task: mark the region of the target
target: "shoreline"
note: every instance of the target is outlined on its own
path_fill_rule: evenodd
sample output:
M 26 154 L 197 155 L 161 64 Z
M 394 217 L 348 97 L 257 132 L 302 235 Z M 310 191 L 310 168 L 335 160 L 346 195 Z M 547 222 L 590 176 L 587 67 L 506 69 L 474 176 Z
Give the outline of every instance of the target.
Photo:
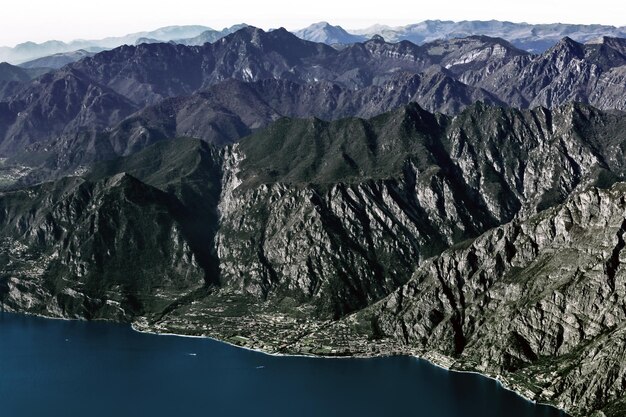
M 415 353 L 397 354 L 386 354 L 364 355 L 352 354 L 337 356 L 297 353 L 281 353 L 265 351 L 259 348 L 238 345 L 228 341 L 205 335 L 190 335 L 168 332 L 161 332 L 148 329 L 141 329 L 136 326 L 136 322 L 127 323 L 106 319 L 97 319 L 89 320 L 82 318 L 71 318 L 56 316 L 49 316 L 36 313 L 8 311 L 0 311 L 0 316 L 4 313 L 48 319 L 72 322 L 73 321 L 78 321 L 86 323 L 93 322 L 99 322 L 113 324 L 128 327 L 133 331 L 140 334 L 169 337 L 175 337 L 210 340 L 219 343 L 235 348 L 242 349 L 264 355 L 275 357 L 293 357 L 315 359 L 368 359 L 392 357 L 404 356 L 413 358 L 424 361 L 438 368 L 449 372 L 473 374 L 492 380 L 501 388 L 513 393 L 519 397 L 532 404 L 552 407 L 569 416 L 574 417 L 570 412 L 553 404 L 543 402 L 539 402 L 529 398 L 514 388 L 506 384 L 506 379 L 501 378 L 499 375 L 494 376 L 471 370 L 453 369 L 442 362 L 438 362 L 432 357 L 421 356 Z M 455 363 L 455 361 L 444 355 L 440 355 L 446 359 L 450 359 L 450 363 Z
M 444 363 L 435 361 L 434 358 L 422 356 L 414 353 L 398 354 L 388 354 L 366 355 L 351 354 L 340 356 L 334 356 L 299 353 L 282 353 L 270 352 L 257 348 L 238 345 L 228 341 L 209 336 L 188 335 L 168 332 L 160 332 L 148 329 L 144 330 L 137 328 L 132 322 L 130 328 L 137 333 L 159 336 L 191 338 L 194 339 L 207 339 L 233 347 L 273 357 L 294 357 L 314 359 L 368 359 L 392 357 L 404 356 L 413 358 L 424 361 L 438 368 L 450 372 L 472 374 L 495 381 L 499 387 L 513 393 L 524 400 L 532 404 L 552 407 L 563 413 L 567 416 L 574 416 L 568 411 L 551 403 L 536 401 L 528 397 L 512 387 L 506 384 L 506 379 L 501 378 L 499 375 L 494 376 L 471 370 L 455 369 L 445 365 Z M 456 362 L 447 356 L 442 355 L 452 363 Z

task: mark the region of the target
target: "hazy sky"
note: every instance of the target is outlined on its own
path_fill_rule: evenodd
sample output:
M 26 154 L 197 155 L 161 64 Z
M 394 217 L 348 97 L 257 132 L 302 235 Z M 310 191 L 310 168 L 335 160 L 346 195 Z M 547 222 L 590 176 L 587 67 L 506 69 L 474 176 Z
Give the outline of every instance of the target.
M 53 39 L 66 41 L 79 38 L 90 39 L 122 35 L 169 25 L 201 24 L 218 29 L 242 22 L 266 29 L 282 26 L 288 29 L 297 29 L 322 20 L 348 28 L 361 28 L 377 23 L 392 25 L 401 25 L 429 19 L 456 20 L 488 20 L 493 19 L 535 23 L 596 23 L 626 26 L 626 16 L 622 0 L 559 0 L 503 0 L 499 1 L 481 0 L 422 1 L 382 0 L 378 1 L 312 0 L 304 1 L 264 0 L 222 0 L 218 1 L 182 0 L 165 1 L 153 0 L 111 0 L 105 1 L 83 0 L 20 0 L 3 2 L 0 18 L 0 45 L 10 46 L 29 40 L 38 42 Z

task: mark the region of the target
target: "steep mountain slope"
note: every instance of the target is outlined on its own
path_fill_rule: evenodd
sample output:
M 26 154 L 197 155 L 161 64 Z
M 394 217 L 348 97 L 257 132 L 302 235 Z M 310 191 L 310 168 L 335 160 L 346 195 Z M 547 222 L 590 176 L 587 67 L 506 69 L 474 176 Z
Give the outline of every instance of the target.
M 203 293 L 206 286 L 216 280 L 214 254 L 205 244 L 215 232 L 215 199 L 219 194 L 219 179 L 219 167 L 215 166 L 211 151 L 199 142 L 181 142 L 172 150 L 167 142 L 142 154 L 143 158 L 117 161 L 113 164 L 97 166 L 87 179 L 71 177 L 25 190 L 3 193 L 0 197 L 0 221 L 3 239 L 1 249 L 3 287 L 10 289 L 4 300 L 6 304 L 28 306 L 29 311 L 70 317 L 105 318 L 127 321 L 134 316 L 164 309 L 171 303 L 196 291 Z
M 414 105 L 369 120 L 347 119 L 336 121 L 282 119 L 226 151 L 221 167 L 223 192 L 219 198 L 220 226 L 215 250 L 220 254 L 220 282 L 263 297 L 278 296 L 288 290 L 303 301 L 309 300 L 320 308 L 320 314 L 340 316 L 380 298 L 408 279 L 413 269 L 425 259 L 462 240 L 474 237 L 490 228 L 557 204 L 577 189 L 594 184 L 610 184 L 623 176 L 624 116 L 608 114 L 584 106 L 568 106 L 553 112 L 543 109 L 522 112 L 476 105 L 454 118 L 431 114 Z M 175 152 L 177 141 L 161 141 L 157 148 Z M 150 161 L 150 148 L 129 158 Z M 108 154 L 101 142 L 93 142 L 98 155 Z M 330 248 L 328 253 L 318 253 L 319 248 Z M 290 245 L 294 237 L 305 240 Z M 369 246 L 362 247 L 364 235 Z M 127 170 L 121 167 L 110 174 Z
M 180 237 L 179 227 L 173 218 L 168 197 L 129 176 L 122 174 L 94 185 L 75 178 L 3 196 L 3 239 L 4 279 L 13 293 L 9 295 L 33 306 L 31 311 L 47 311 L 74 317 L 123 319 L 144 309 L 142 298 L 152 298 L 158 288 L 165 294 L 176 291 L 185 292 L 203 285 L 203 274 L 196 264 L 185 240 Z M 170 249 L 174 254 L 172 259 L 165 259 L 159 254 Z M 25 230 L 18 225 L 28 222 L 29 228 Z M 137 259 L 144 259 L 142 263 L 136 264 Z
M 565 204 L 544 211 L 523 221 L 518 220 L 493 230 L 474 240 L 425 262 L 414 274 L 410 282 L 379 303 L 351 318 L 349 328 L 365 331 L 360 337 L 374 336 L 386 340 L 393 339 L 397 349 L 427 355 L 461 369 L 470 369 L 494 375 L 502 375 L 507 384 L 535 400 L 547 401 L 569 410 L 576 415 L 621 415 L 626 406 L 623 388 L 626 382 L 624 330 L 626 293 L 623 261 L 626 183 L 620 183 L 607 190 L 592 188 L 569 198 Z M 355 340 L 360 336 L 354 335 L 343 340 Z M 354 322 L 362 322 L 364 326 L 355 326 Z
M 608 126 L 623 126 L 623 116 L 604 116 L 590 109 L 571 107 L 552 113 L 542 110 L 522 113 L 479 107 L 472 108 L 453 120 L 433 116 L 413 106 L 378 117 L 367 122 L 350 118 L 330 124 L 315 120 L 293 122 L 283 119 L 234 147 L 242 162 L 234 168 L 238 174 L 224 188 L 221 227 L 218 237 L 223 277 L 231 276 L 245 288 L 260 294 L 279 290 L 285 285 L 304 293 L 321 284 L 320 299 L 334 299 L 335 314 L 353 310 L 405 279 L 411 267 L 446 247 L 519 216 L 531 214 L 560 202 L 576 189 L 595 183 L 610 183 L 624 174 L 623 166 L 617 161 L 613 172 L 603 159 L 624 144 L 623 136 L 606 141 Z M 362 254 L 363 260 L 341 253 L 365 238 L 368 245 Z M 589 138 L 580 134 L 575 123 L 585 117 Z M 360 283 L 372 281 L 382 289 L 359 289 Z M 343 275 L 350 271 L 343 279 L 344 293 L 332 281 Z M 260 268 L 252 268 L 241 259 L 256 259 Z M 285 248 L 298 248 L 292 255 Z
M 208 335 L 273 351 L 331 353 L 419 353 L 458 367 L 506 377 L 506 383 L 528 395 L 562 405 L 580 415 L 598 409 L 617 417 L 623 381 L 621 323 L 624 319 L 621 262 L 625 166 L 626 118 L 621 112 L 603 112 L 577 103 L 556 109 L 513 110 L 475 104 L 455 117 L 430 113 L 413 104 L 368 120 L 351 118 L 334 121 L 282 118 L 234 145 L 219 149 L 200 141 L 187 139 L 160 141 L 130 155 L 97 164 L 82 176 L 0 194 L 0 298 L 6 309 L 67 317 L 108 318 L 133 322 L 137 328 Z
M 0 123 L 0 154 L 5 155 L 21 151 L 27 146 L 66 132 L 73 132 L 82 127 L 89 127 L 93 129 L 103 128 L 116 123 L 136 109 L 133 103 L 107 88 L 95 83 L 70 67 L 50 74 L 46 74 L 21 89 L 6 105 L 7 123 Z

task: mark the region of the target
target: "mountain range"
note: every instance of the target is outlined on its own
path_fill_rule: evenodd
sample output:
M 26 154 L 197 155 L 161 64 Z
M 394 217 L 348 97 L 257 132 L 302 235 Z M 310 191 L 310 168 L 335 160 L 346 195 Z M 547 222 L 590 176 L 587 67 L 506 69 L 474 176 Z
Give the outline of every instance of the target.
M 367 38 L 377 34 L 392 42 L 407 40 L 419 44 L 441 39 L 460 38 L 475 35 L 482 35 L 501 38 L 505 39 L 517 47 L 533 53 L 541 53 L 550 48 L 564 37 L 568 37 L 578 42 L 585 43 L 605 36 L 622 38 L 626 37 L 626 27 L 619 27 L 604 25 L 588 25 L 555 23 L 551 24 L 539 24 L 517 23 L 493 20 L 487 21 L 463 21 L 459 22 L 435 20 L 427 20 L 420 23 L 397 27 L 377 25 L 364 29 L 351 31 L 355 35 L 363 36 Z
M 428 20 L 419 23 L 395 27 L 376 25 L 364 29 L 354 30 L 346 30 L 340 26 L 334 26 L 326 22 L 315 23 L 305 28 L 294 31 L 297 36 L 305 40 L 333 45 L 343 45 L 367 41 L 375 36 L 381 36 L 389 42 L 409 41 L 417 45 L 443 39 L 462 38 L 477 35 L 481 35 L 505 39 L 517 47 L 532 53 L 542 53 L 566 36 L 578 42 L 584 43 L 605 37 L 626 38 L 626 28 L 603 25 L 551 24 L 533 24 L 496 21 L 464 21 L 458 22 L 434 20 Z M 12 48 L 0 46 L 0 62 L 4 61 L 14 64 L 23 63 L 52 55 L 70 53 L 81 50 L 92 53 L 121 46 L 145 43 L 172 42 L 188 45 L 201 45 L 207 42 L 213 42 L 248 25 L 240 24 L 221 30 L 217 30 L 202 26 L 168 26 L 151 31 L 134 33 L 119 37 L 113 37 L 97 40 L 77 40 L 67 43 L 59 41 L 49 41 L 39 44 L 27 41 Z
M 55 317 L 116 320 L 141 330 L 207 336 L 270 352 L 328 355 L 415 354 L 448 367 L 488 374 L 530 399 L 557 405 L 575 416 L 622 416 L 626 410 L 625 317 L 626 307 L 626 273 L 623 267 L 626 221 L 626 39 L 605 36 L 583 44 L 565 36 L 541 54 L 530 53 L 501 38 L 479 35 L 416 44 L 406 40 L 392 43 L 378 36 L 337 46 L 305 40 L 282 28 L 268 31 L 245 25 L 208 43 L 145 42 L 91 54 L 53 70 L 0 64 L 0 304 L 7 310 Z M 348 39 L 345 31 L 332 31 L 333 40 Z
M 194 46 L 166 43 L 125 46 L 97 54 L 31 80 L 25 69 L 4 64 L 6 74 L 0 104 L 0 152 L 4 157 L 43 162 L 52 157 L 61 173 L 105 155 L 123 155 L 135 148 L 123 144 L 145 143 L 180 135 L 194 137 L 218 144 L 232 143 L 283 116 L 314 117 L 329 120 L 350 116 L 371 117 L 414 101 L 426 109 L 454 115 L 475 102 L 524 108 L 540 107 L 553 108 L 574 101 L 590 104 L 602 109 L 626 110 L 626 85 L 623 81 L 626 68 L 626 40 L 606 37 L 593 44 L 580 44 L 566 37 L 542 55 L 529 54 L 500 39 L 481 36 L 433 42 L 419 46 L 406 41 L 393 44 L 378 38 L 336 49 L 326 45 L 302 40 L 283 29 L 268 32 L 246 26 L 214 43 Z M 83 147 L 98 141 L 98 154 L 81 152 L 82 158 L 64 158 L 66 166 L 59 165 L 58 150 L 74 155 L 72 147 Z M 50 168 L 47 162 L 38 167 Z
M 106 49 L 111 49 L 126 44 L 133 44 L 140 38 L 148 38 L 166 42 L 175 39 L 187 38 L 197 36 L 210 28 L 203 26 L 192 26 L 169 26 L 150 31 L 134 33 L 118 37 L 111 37 L 95 40 L 75 40 L 68 43 L 56 40 L 52 40 L 41 43 L 30 42 L 26 42 L 19 44 L 14 47 L 0 47 L 0 61 L 4 61 L 16 64 L 60 53 L 73 52 L 79 50 L 84 50 L 88 52 L 99 52 Z

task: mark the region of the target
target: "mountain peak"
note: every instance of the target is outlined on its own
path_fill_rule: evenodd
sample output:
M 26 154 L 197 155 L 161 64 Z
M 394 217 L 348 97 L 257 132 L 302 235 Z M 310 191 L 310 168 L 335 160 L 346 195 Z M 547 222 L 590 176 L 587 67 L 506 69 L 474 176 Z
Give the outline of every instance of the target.
M 326 29 L 332 27 L 327 21 L 322 21 L 315 23 L 311 24 L 308 28 L 321 28 Z
M 329 44 L 347 44 L 359 42 L 365 39 L 361 36 L 350 34 L 340 26 L 334 26 L 324 20 L 313 24 L 305 28 L 295 32 L 295 35 L 303 39 L 315 42 L 319 42 Z
M 567 36 L 565 36 L 555 45 L 546 52 L 550 55 L 556 54 L 560 55 L 564 54 L 581 59 L 585 56 L 584 48 L 583 44 L 577 42 L 571 38 Z
M 281 27 L 267 31 L 253 26 L 246 26 L 237 30 L 224 38 L 228 40 L 251 40 L 252 43 L 259 44 L 266 40 L 272 39 L 284 41 L 294 41 L 292 40 L 302 41 L 296 36 L 282 27 Z

